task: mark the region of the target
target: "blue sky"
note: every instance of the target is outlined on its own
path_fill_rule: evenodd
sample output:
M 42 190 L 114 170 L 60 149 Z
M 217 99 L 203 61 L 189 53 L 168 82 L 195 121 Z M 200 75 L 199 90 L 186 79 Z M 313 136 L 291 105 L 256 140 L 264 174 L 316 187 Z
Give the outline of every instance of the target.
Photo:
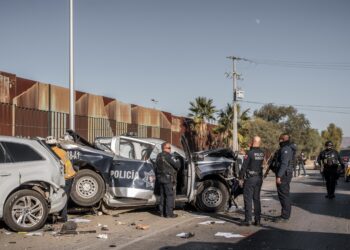
M 187 115 L 190 101 L 199 95 L 212 98 L 217 108 L 222 108 L 232 100 L 232 81 L 223 74 L 233 68 L 226 56 L 234 55 L 258 61 L 279 60 L 294 62 L 331 63 L 346 63 L 346 70 L 315 69 L 302 67 L 294 68 L 242 62 L 237 62 L 237 69 L 243 76 L 244 80 L 237 83 L 245 92 L 245 101 L 267 103 L 349 107 L 345 109 L 332 108 L 322 109 L 327 112 L 320 112 L 320 108 L 300 107 L 299 111 L 305 114 L 315 129 L 324 130 L 331 121 L 341 127 L 346 136 L 350 136 L 349 69 L 350 61 L 350 0 L 311 0 L 307 1 L 297 0 L 216 1 L 200 0 L 136 0 L 75 0 L 75 87 L 79 90 L 115 98 L 124 102 L 153 107 L 152 98 L 159 101 L 156 108 L 180 115 Z M 0 0 L 0 71 L 15 72 L 18 76 L 68 87 L 69 79 L 68 53 L 69 45 L 69 0 Z M 260 104 L 242 103 L 243 108 L 258 109 Z

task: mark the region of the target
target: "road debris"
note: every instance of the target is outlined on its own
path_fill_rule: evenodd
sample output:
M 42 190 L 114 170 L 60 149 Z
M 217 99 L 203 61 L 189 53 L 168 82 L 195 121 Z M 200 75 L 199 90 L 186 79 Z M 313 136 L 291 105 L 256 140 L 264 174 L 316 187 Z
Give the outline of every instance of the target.
M 235 207 L 237 206 L 234 205 L 230 207 L 227 211 L 228 212 L 234 212 L 243 211 L 244 210 L 242 206 Z
M 43 236 L 43 233 L 41 232 L 33 232 L 29 233 L 26 233 L 26 236 Z
M 62 232 L 67 231 L 75 231 L 77 228 L 77 223 L 72 221 L 69 221 L 65 222 L 62 226 L 60 231 Z
M 183 232 L 178 234 L 175 236 L 182 238 L 191 238 L 195 236 L 195 234 L 191 232 Z
M 197 224 L 203 225 L 218 224 L 224 224 L 225 222 L 226 221 L 218 220 L 214 221 L 208 220 L 210 221 L 201 222 Z
M 136 229 L 141 230 L 147 230 L 151 227 L 148 225 L 142 224 L 138 224 L 137 226 L 136 224 Z
M 100 234 L 96 236 L 98 237 L 96 238 L 103 239 L 108 239 L 108 235 L 106 234 Z
M 200 219 L 209 218 L 209 216 L 197 216 L 194 218 Z
M 88 223 L 92 221 L 87 219 L 76 217 L 78 218 L 73 218 L 68 220 L 69 222 L 72 221 L 70 222 L 81 223 Z
M 217 232 L 215 235 L 215 236 L 229 238 L 239 238 L 246 237 L 240 234 L 235 234 L 228 232 Z
M 109 231 L 108 225 L 104 225 L 101 227 L 101 231 Z

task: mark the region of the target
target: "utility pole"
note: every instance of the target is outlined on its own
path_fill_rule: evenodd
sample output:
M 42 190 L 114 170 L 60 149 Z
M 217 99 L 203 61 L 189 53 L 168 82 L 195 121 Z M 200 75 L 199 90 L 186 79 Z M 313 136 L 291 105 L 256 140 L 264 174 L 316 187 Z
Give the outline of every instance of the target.
M 238 60 L 247 60 L 237 57 L 233 56 L 229 56 L 228 59 L 232 60 L 233 64 L 233 70 L 232 74 L 233 84 L 233 100 L 232 104 L 233 112 L 234 112 L 232 121 L 233 127 L 232 136 L 233 134 L 233 144 L 232 146 L 233 152 L 237 152 L 239 150 L 238 139 L 238 130 L 237 125 L 238 121 L 237 102 L 237 85 L 236 81 L 237 79 L 237 75 L 235 61 Z
M 70 129 L 75 130 L 75 107 L 74 88 L 74 62 L 73 58 L 74 54 L 73 51 L 74 47 L 73 38 L 74 33 L 73 32 L 73 5 L 74 0 L 70 0 L 70 32 L 69 39 L 70 37 L 69 48 L 69 68 L 70 66 L 69 73 L 69 85 L 70 113 Z

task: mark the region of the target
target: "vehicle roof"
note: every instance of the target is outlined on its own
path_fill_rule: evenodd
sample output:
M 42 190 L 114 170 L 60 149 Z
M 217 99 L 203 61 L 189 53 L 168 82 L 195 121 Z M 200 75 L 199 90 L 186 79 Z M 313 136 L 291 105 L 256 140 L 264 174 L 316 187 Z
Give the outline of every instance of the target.
M 124 136 L 120 136 L 120 137 L 133 138 L 139 140 L 144 141 L 155 144 L 156 145 L 160 145 L 166 141 L 164 140 L 159 138 L 155 138 L 139 137 Z M 172 144 L 171 144 L 173 149 L 172 150 L 176 151 L 184 156 L 185 156 L 184 150 Z
M 31 142 L 35 141 L 34 139 L 26 138 L 19 137 L 9 136 L 4 136 L 0 135 L 0 140 L 4 141 L 17 142 Z

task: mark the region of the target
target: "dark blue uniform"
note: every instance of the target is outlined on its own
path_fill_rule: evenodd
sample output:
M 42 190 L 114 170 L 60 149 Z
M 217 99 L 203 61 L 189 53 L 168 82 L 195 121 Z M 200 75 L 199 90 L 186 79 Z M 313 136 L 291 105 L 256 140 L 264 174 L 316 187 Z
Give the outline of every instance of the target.
M 293 174 L 293 170 L 295 162 L 296 146 L 288 141 L 280 142 L 280 148 L 277 153 L 277 170 L 276 177 L 281 178 L 281 184 L 277 185 L 277 189 L 278 195 L 281 205 L 281 217 L 287 220 L 290 218 L 291 212 L 290 189 L 290 184 Z
M 180 167 L 180 163 L 177 162 L 172 156 L 172 155 L 166 152 L 163 152 L 158 154 L 156 161 L 156 177 L 159 184 L 160 190 L 160 200 L 159 209 L 162 216 L 166 217 L 170 217 L 174 216 L 173 209 L 174 208 L 175 196 L 176 181 L 177 173 Z
M 327 194 L 326 198 L 330 198 L 331 199 L 335 197 L 334 192 L 335 194 L 335 189 L 338 176 L 338 167 L 343 164 L 341 158 L 336 150 L 332 149 L 327 149 L 323 151 L 319 155 L 318 159 L 318 163 L 322 166 L 323 166 L 323 174 L 326 181 L 327 193 Z
M 260 224 L 261 211 L 260 194 L 262 183 L 263 162 L 264 158 L 264 152 L 260 148 L 252 147 L 245 157 L 240 174 L 240 179 L 245 178 L 243 189 L 244 202 L 245 208 L 245 222 L 249 223 L 252 219 L 252 200 L 254 203 L 254 208 L 255 222 Z

